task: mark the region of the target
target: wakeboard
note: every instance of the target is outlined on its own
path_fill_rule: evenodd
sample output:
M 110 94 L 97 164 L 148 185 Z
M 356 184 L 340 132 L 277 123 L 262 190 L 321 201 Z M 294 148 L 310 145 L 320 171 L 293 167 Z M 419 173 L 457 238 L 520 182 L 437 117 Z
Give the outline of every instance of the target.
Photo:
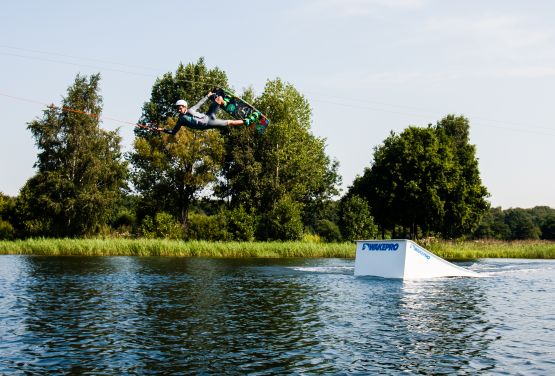
M 254 107 L 227 89 L 221 88 L 217 88 L 212 91 L 216 96 L 221 96 L 224 103 L 220 107 L 227 113 L 236 119 L 244 120 L 247 126 L 255 129 L 259 133 L 264 133 L 270 122 L 266 115 L 265 115 Z

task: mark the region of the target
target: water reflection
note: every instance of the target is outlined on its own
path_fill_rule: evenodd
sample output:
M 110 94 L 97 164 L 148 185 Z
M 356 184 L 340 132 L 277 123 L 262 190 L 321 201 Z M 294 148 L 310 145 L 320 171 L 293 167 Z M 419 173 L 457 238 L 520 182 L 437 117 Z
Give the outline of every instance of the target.
M 411 340 L 407 349 L 406 356 L 414 362 L 424 358 L 428 361 L 416 363 L 413 368 L 428 372 L 431 368 L 435 374 L 457 372 L 464 369 L 473 372 L 482 372 L 494 368 L 495 362 L 488 354 L 488 347 L 494 339 L 489 333 L 493 326 L 488 323 L 484 313 L 488 306 L 487 298 L 478 280 L 463 278 L 434 281 L 418 281 L 405 283 L 400 298 L 399 322 L 400 330 L 411 334 L 405 337 Z
M 553 293 L 544 288 L 554 283 L 553 272 L 522 274 L 523 267 L 508 279 L 505 273 L 482 279 L 457 278 L 415 282 L 353 277 L 352 260 L 251 260 L 110 257 L 98 258 L 0 256 L 0 374 L 50 373 L 135 374 L 154 373 L 261 374 L 338 373 L 385 374 L 389 373 L 460 374 L 507 371 L 516 366 L 509 342 L 532 361 L 529 367 L 513 368 L 525 373 L 529 368 L 543 374 L 555 366 L 550 362 L 554 341 L 547 333 L 553 332 Z M 514 322 L 514 307 L 523 308 L 527 305 L 534 307 L 533 321 L 520 314 Z M 545 264 L 524 267 L 545 270 Z

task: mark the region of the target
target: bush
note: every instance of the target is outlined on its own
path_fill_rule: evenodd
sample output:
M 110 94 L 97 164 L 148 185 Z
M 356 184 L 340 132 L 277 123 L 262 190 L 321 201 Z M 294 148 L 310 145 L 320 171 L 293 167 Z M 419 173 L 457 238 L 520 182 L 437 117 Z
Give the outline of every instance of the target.
M 287 195 L 277 202 L 273 208 L 264 216 L 260 224 L 259 233 L 261 237 L 270 240 L 300 240 L 303 236 L 303 224 L 301 218 L 301 209 L 300 204 L 293 202 Z
M 182 227 L 171 214 L 164 212 L 160 212 L 155 215 L 154 219 L 150 216 L 145 216 L 141 225 L 139 228 L 139 235 L 146 238 L 158 238 L 179 239 L 183 238 L 183 231 Z
M 230 240 L 241 241 L 250 241 L 254 240 L 256 225 L 256 220 L 254 215 L 251 215 L 241 206 L 231 210 L 224 210 L 219 213 L 222 222 L 225 222 L 228 235 Z
M 338 242 L 342 241 L 342 236 L 338 225 L 331 221 L 326 219 L 321 220 L 317 221 L 315 229 L 316 233 L 322 237 L 326 242 Z
M 0 220 L 0 240 L 11 240 L 14 238 L 15 232 L 13 226 L 8 222 L 1 219 Z
M 378 230 L 370 213 L 370 209 L 366 200 L 356 195 L 344 197 L 340 204 L 340 218 L 341 230 L 344 239 L 352 241 L 359 239 L 371 239 L 376 237 L 378 233 Z
M 193 213 L 189 215 L 188 226 L 187 239 L 192 240 L 200 240 L 219 241 L 230 240 L 230 236 L 226 228 L 225 216 L 218 215 L 208 216 L 203 214 Z
M 505 222 L 511 230 L 510 240 L 539 239 L 541 232 L 540 227 L 534 223 L 532 215 L 524 209 L 516 208 L 506 210 L 505 218 Z
M 136 218 L 134 213 L 128 209 L 124 209 L 119 211 L 116 215 L 112 225 L 115 229 L 117 229 L 121 227 L 132 227 L 134 226 L 136 222 Z

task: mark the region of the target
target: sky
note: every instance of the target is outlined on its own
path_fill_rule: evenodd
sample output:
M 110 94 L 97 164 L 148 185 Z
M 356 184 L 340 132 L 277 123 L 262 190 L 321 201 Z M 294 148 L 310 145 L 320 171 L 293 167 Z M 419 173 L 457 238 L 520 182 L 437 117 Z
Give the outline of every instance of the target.
M 38 152 L 26 123 L 41 117 L 47 103 L 59 104 L 77 75 L 101 74 L 100 86 L 104 104 L 102 127 L 120 132 L 124 152 L 132 149 L 133 127 L 124 122 L 137 122 L 157 77 L 176 70 L 179 63 L 194 63 L 202 56 L 209 68 L 217 67 L 226 72 L 231 88 L 239 92 L 250 86 L 260 95 L 267 81 L 279 78 L 293 85 L 308 100 L 312 108 L 311 133 L 326 140 L 326 154 L 339 161 L 343 193 L 371 162 L 373 150 L 393 131 L 399 133 L 407 127 L 432 125 L 448 114 L 464 115 L 470 122 L 470 142 L 475 145 L 482 181 L 489 191 L 491 206 L 531 208 L 542 204 L 555 208 L 555 175 L 554 171 L 555 117 L 555 1 L 476 0 L 458 1 L 430 0 L 370 0 L 190 1 L 98 0 L 94 2 L 21 0 L 3 3 L 0 22 L 0 192 L 14 197 L 33 174 Z

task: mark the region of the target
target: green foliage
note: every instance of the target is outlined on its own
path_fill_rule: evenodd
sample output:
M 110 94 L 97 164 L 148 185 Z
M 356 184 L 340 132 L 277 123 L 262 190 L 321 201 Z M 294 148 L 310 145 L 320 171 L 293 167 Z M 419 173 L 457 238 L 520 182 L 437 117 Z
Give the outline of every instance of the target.
M 322 228 L 328 225 L 322 225 L 322 221 L 328 221 L 332 223 L 336 226 L 339 222 L 339 200 L 314 200 L 304 205 L 303 216 L 303 222 L 306 228 L 311 231 L 319 232 L 318 228 Z
M 540 228 L 541 232 L 541 239 L 555 240 L 555 209 L 545 206 L 538 206 L 531 209 L 527 209 L 527 211 L 531 216 L 534 223 Z
M 227 232 L 230 240 L 237 241 L 253 241 L 254 239 L 256 228 L 256 220 L 255 216 L 250 214 L 241 206 L 230 210 L 221 211 L 219 215 L 225 219 Z
M 339 226 L 335 223 L 327 219 L 321 219 L 316 222 L 315 228 L 316 234 L 323 238 L 327 242 L 340 242 L 343 240 L 341 232 Z
M 183 239 L 183 229 L 179 223 L 171 214 L 164 212 L 158 212 L 154 217 L 146 216 L 143 220 L 139 228 L 139 235 L 143 237 L 151 239 L 154 238 L 179 239 Z
M 515 208 L 517 209 L 508 209 L 505 213 L 505 222 L 511 231 L 509 240 L 539 239 L 541 232 L 539 226 L 535 224 L 532 215 L 524 209 Z
M 314 136 L 310 133 L 311 119 L 311 109 L 307 100 L 291 85 L 277 79 L 267 83 L 263 93 L 254 100 L 254 105 L 268 116 L 271 120 L 270 128 L 262 135 L 240 129 L 231 131 L 226 139 L 226 158 L 223 170 L 224 179 L 216 191 L 219 197 L 229 199 L 233 207 L 243 206 L 247 211 L 253 210 L 259 213 L 267 213 L 274 208 L 274 203 L 288 195 L 291 201 L 298 203 L 304 219 L 304 210 L 313 203 L 325 200 L 336 194 L 340 178 L 337 172 L 338 164 L 325 154 L 325 140 Z M 248 92 L 245 97 L 251 96 L 253 92 Z
M 60 107 L 85 112 L 81 113 L 60 110 L 53 106 L 44 109 L 43 117 L 29 123 L 28 128 L 32 133 L 39 151 L 36 164 L 37 172 L 23 187 L 17 201 L 18 218 L 28 235 L 69 236 L 92 235 L 108 222 L 113 206 L 117 201 L 124 186 L 127 173 L 126 163 L 121 160 L 120 139 L 116 132 L 109 132 L 100 128 L 98 118 L 102 108 L 102 100 L 99 94 L 100 75 L 96 74 L 88 78 L 78 75 L 73 85 L 69 87 Z
M 0 239 L 9 240 L 15 238 L 15 230 L 11 222 L 15 220 L 15 209 L 16 201 L 15 199 L 0 192 Z
M 455 175 L 449 177 L 451 184 L 448 190 L 444 191 L 445 215 L 441 223 L 440 233 L 449 238 L 455 238 L 471 232 L 477 225 L 483 215 L 487 212 L 489 205 L 485 198 L 490 195 L 482 184 L 479 171 L 475 145 L 471 145 L 469 139 L 470 127 L 468 119 L 462 116 L 448 115 L 436 124 L 435 129 L 444 145 L 453 150 L 455 169 Z
M 356 179 L 349 193 L 359 195 L 368 201 L 375 219 L 383 231 L 390 230 L 395 236 L 395 229 L 400 227 L 413 238 L 438 233 L 447 238 L 462 236 L 476 227 L 481 217 L 488 207 L 486 200 L 487 192 L 480 180 L 474 146 L 468 143 L 469 124 L 465 118 L 449 115 L 434 126 L 425 128 L 409 127 L 398 135 L 393 133 L 378 147 L 374 151 L 374 160 L 370 168 L 366 169 L 363 176 Z
M 187 235 L 187 240 L 197 240 L 220 241 L 231 240 L 226 228 L 225 217 L 218 215 L 208 216 L 203 214 L 191 213 L 189 216 L 189 225 Z
M 259 231 L 261 239 L 276 240 L 300 240 L 303 236 L 303 224 L 301 218 L 301 208 L 300 204 L 292 200 L 291 196 L 283 196 L 280 200 L 276 202 L 273 208 L 267 213 L 262 215 L 262 219 L 260 225 Z
M 547 217 L 542 221 L 540 229 L 541 229 L 541 237 L 542 239 L 551 240 L 555 240 L 555 215 L 552 215 Z
M 372 239 L 376 237 L 378 233 L 378 229 L 370 212 L 370 209 L 367 201 L 362 197 L 355 195 L 348 195 L 341 200 L 340 207 L 340 228 L 344 239 L 351 241 L 365 239 Z
M 223 160 L 224 151 L 223 140 L 218 131 L 193 131 L 183 127 L 178 134 L 174 136 L 165 134 L 155 135 L 139 130 L 136 133 L 133 152 L 128 156 L 132 166 L 132 181 L 136 189 L 143 197 L 145 205 L 142 210 L 151 215 L 160 210 L 166 211 L 180 218 L 184 228 L 188 225 L 188 212 L 195 195 L 217 179 Z M 186 99 L 192 104 L 207 94 L 209 86 L 225 86 L 227 80 L 225 73 L 216 68 L 209 71 L 202 58 L 195 64 L 179 65 L 174 75 L 168 73 L 157 79 L 153 86 L 150 101 L 144 104 L 142 121 L 172 128 L 176 121 L 174 104 L 178 98 Z
M 193 240 L 228 241 L 253 241 L 256 227 L 256 221 L 254 216 L 247 213 L 243 207 L 233 209 L 224 209 L 214 215 L 209 216 L 204 214 L 196 213 L 190 214 L 189 222 L 188 239 Z
M 13 198 L 0 192 L 0 219 L 9 219 L 13 214 L 14 209 L 16 200 Z
M 507 240 L 511 238 L 511 229 L 505 222 L 505 212 L 499 207 L 495 208 L 490 208 L 482 218 L 480 223 L 473 233 L 473 238 L 486 239 Z
M 121 208 L 115 215 L 113 220 L 111 224 L 111 228 L 117 231 L 118 234 L 123 235 L 127 235 L 131 234 L 136 224 L 136 216 L 134 212 L 126 208 Z
M 1 219 L 0 220 L 0 240 L 10 240 L 14 238 L 15 234 L 15 232 L 13 226 L 8 222 Z
M 529 209 L 514 208 L 503 210 L 500 208 L 491 208 L 482 219 L 477 229 L 473 232 L 472 236 L 476 239 L 520 240 L 531 240 L 538 239 L 555 240 L 555 210 L 546 206 L 540 206 Z

